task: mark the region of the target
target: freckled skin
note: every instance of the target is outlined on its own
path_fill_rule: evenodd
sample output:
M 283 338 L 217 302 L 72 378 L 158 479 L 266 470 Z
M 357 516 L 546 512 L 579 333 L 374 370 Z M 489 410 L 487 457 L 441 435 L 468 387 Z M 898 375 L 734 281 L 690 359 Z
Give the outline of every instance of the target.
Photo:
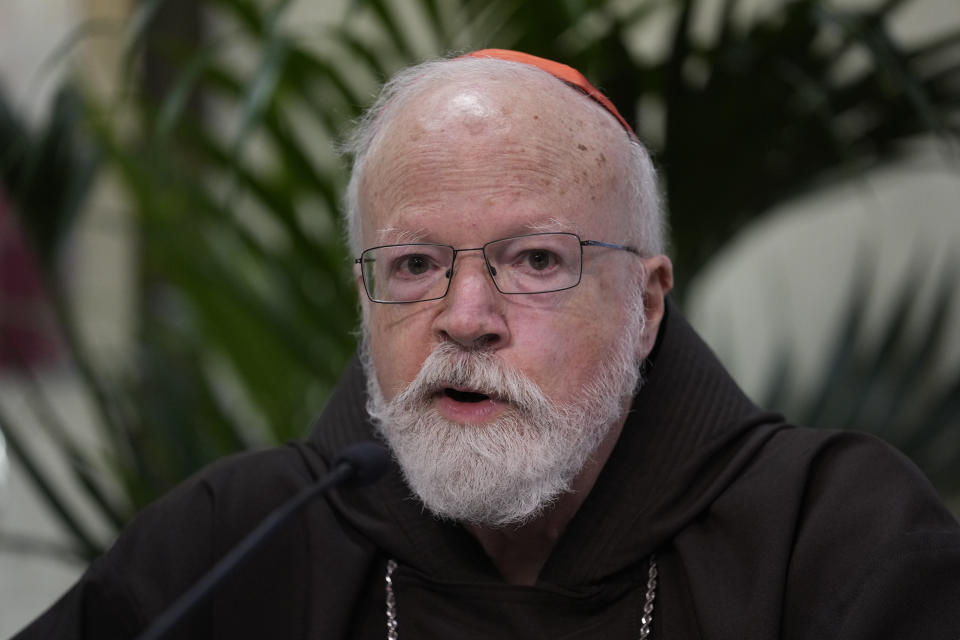
M 525 79 L 462 79 L 434 85 L 404 102 L 403 108 L 374 140 L 360 187 L 359 199 L 364 246 L 408 241 L 411 236 L 460 248 L 474 248 L 493 240 L 544 229 L 574 231 L 583 239 L 625 244 L 628 209 L 624 132 L 618 122 L 592 101 L 537 70 L 530 70 Z M 375 305 L 361 295 L 369 320 L 370 346 L 381 388 L 389 401 L 414 379 L 426 357 L 438 343 L 451 340 L 468 347 L 481 342 L 502 360 L 528 374 L 554 401 L 564 401 L 592 380 L 600 362 L 608 358 L 623 331 L 639 332 L 640 320 L 630 316 L 624 303 L 628 289 L 646 290 L 647 329 L 637 347 L 637 358 L 645 357 L 653 345 L 671 279 L 670 262 L 664 255 L 643 259 L 624 251 L 585 247 L 581 285 L 566 291 L 535 295 L 503 295 L 497 291 L 478 252 L 458 254 L 448 295 L 441 300 L 404 305 Z M 619 419 L 567 493 L 538 519 L 515 529 L 468 527 L 509 582 L 532 584 L 553 544 L 588 493 L 617 440 L 629 406 L 626 401 Z M 482 428 L 481 422 L 463 428 Z
M 530 226 L 559 219 L 584 238 L 622 243 L 625 211 L 622 166 L 600 172 L 594 159 L 583 155 L 588 140 L 614 158 L 622 158 L 623 129 L 610 116 L 550 77 L 517 88 L 508 82 L 448 85 L 431 89 L 405 104 L 404 111 L 389 124 L 370 159 L 360 190 L 365 246 L 393 241 L 383 229 L 425 233 L 424 239 L 469 248 L 507 236 L 530 232 Z M 442 340 L 452 339 L 467 345 L 487 333 L 498 337 L 492 346 L 505 361 L 524 370 L 553 398 L 561 400 L 584 384 L 618 331 L 632 322 L 617 303 L 626 287 L 636 287 L 637 258 L 625 252 L 586 248 L 582 284 L 568 291 L 534 296 L 505 296 L 498 293 L 484 269 L 479 253 L 459 254 L 449 295 L 443 300 L 409 305 L 372 305 L 370 312 L 371 348 L 385 395 L 389 400 L 413 379 L 427 355 Z

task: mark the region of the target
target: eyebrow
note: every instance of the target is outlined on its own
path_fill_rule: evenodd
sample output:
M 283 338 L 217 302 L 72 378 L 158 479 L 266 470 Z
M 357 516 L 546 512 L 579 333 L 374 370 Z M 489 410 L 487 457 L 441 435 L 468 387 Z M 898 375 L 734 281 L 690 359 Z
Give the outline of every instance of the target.
M 422 229 L 418 230 L 401 229 L 394 227 L 389 227 L 378 230 L 376 233 L 378 244 L 395 244 L 418 243 L 424 242 L 427 236 L 426 231 Z
M 430 234 L 423 228 L 416 230 L 393 227 L 387 227 L 376 231 L 376 244 L 380 245 L 387 244 L 409 244 L 439 242 L 430 239 Z M 562 232 L 574 233 L 582 236 L 582 229 L 577 224 L 554 217 L 551 217 L 540 221 L 527 223 L 516 228 L 515 232 L 509 233 L 503 237 L 511 237 L 517 235 L 523 235 L 527 233 L 539 233 Z
M 530 232 L 536 233 L 549 232 L 571 232 L 582 236 L 582 231 L 579 225 L 553 217 L 544 221 L 531 223 L 524 226 Z

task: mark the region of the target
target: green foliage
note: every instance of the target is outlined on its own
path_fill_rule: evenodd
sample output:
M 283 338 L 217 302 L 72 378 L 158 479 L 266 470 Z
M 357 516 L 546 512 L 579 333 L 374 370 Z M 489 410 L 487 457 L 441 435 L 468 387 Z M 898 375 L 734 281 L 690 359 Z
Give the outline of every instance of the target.
M 684 282 L 743 225 L 776 203 L 814 184 L 897 156 L 899 142 L 920 131 L 951 137 L 960 94 L 960 33 L 905 50 L 890 36 L 889 21 L 905 2 L 883 2 L 866 9 L 840 11 L 823 2 L 794 0 L 748 20 L 737 20 L 740 2 L 726 0 L 712 34 L 697 35 L 691 25 L 699 12 L 716 3 L 687 0 L 590 1 L 584 0 L 354 0 L 342 19 L 305 37 L 285 21 L 292 4 L 231 0 L 208 0 L 197 5 L 209 28 L 199 41 L 157 26 L 164 11 L 183 11 L 183 3 L 144 0 L 130 23 L 118 101 L 84 100 L 82 125 L 52 122 L 41 141 L 17 137 L 2 127 L 4 153 L 4 185 L 22 184 L 22 174 L 38 175 L 36 184 L 78 185 L 63 192 L 23 189 L 17 206 L 53 280 L 55 254 L 83 200 L 90 165 L 76 155 L 58 156 L 56 139 L 81 130 L 125 192 L 138 243 L 136 352 L 120 372 L 91 359 L 57 287 L 54 301 L 74 365 L 94 401 L 109 450 L 110 477 L 122 479 L 124 500 L 107 499 L 94 459 L 52 420 L 46 420 L 73 472 L 108 521 L 118 527 L 131 513 L 203 464 L 234 450 L 292 439 L 304 433 L 353 350 L 356 302 L 349 259 L 342 246 L 338 212 L 346 172 L 330 150 L 372 98 L 379 82 L 401 66 L 432 56 L 490 46 L 512 48 L 568 62 L 588 75 L 648 137 L 664 173 L 678 270 Z M 47 498 L 76 535 L 78 553 L 88 557 L 99 549 L 51 485 Z M 152 87 L 137 74 L 144 60 L 159 61 L 168 80 Z M 640 45 L 659 33 L 650 24 L 666 24 L 670 36 L 656 55 Z M 46 475 L 25 447 L 12 447 L 42 486 Z M 0 414 L 0 428 L 19 444 L 17 428 Z M 918 450 L 938 436 L 917 431 Z M 859 67 L 845 63 L 858 52 L 866 61 Z M 937 408 L 955 417 L 956 407 L 943 401 Z M 65 106 L 54 113 L 79 113 Z
M 0 92 L 0 182 L 4 191 L 25 215 L 19 220 L 24 232 L 30 237 L 36 256 L 46 267 L 50 267 L 77 217 L 97 167 L 97 163 L 89 145 L 84 145 L 76 129 L 82 108 L 79 97 L 71 87 L 65 86 L 55 95 L 49 117 L 35 133 L 18 115 Z
M 879 2 L 860 10 L 839 10 L 827 2 L 797 0 L 778 4 L 748 21 L 737 19 L 744 3 L 733 0 L 715 3 L 684 0 L 672 2 L 587 3 L 523 2 L 513 20 L 491 36 L 491 43 L 565 61 L 582 71 L 605 92 L 650 143 L 664 175 L 673 236 L 673 258 L 682 287 L 739 229 L 780 201 L 825 180 L 833 179 L 897 157 L 903 139 L 923 131 L 955 137 L 960 73 L 960 33 L 953 33 L 908 50 L 896 43 L 889 24 L 910 1 Z M 637 34 L 646 21 L 666 15 L 673 17 L 664 54 L 652 59 L 637 53 Z M 709 34 L 699 34 L 692 26 L 700 13 L 722 4 L 718 22 Z M 644 115 L 663 114 L 663 126 L 645 126 Z M 539 26 L 517 29 L 518 24 Z

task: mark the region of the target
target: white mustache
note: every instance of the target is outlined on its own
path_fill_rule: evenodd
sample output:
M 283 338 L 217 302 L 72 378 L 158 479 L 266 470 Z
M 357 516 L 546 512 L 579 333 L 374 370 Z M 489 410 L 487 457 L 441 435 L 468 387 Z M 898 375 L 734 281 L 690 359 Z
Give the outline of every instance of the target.
M 506 364 L 491 351 L 477 350 L 466 350 L 448 341 L 437 346 L 424 362 L 417 376 L 394 400 L 397 405 L 412 410 L 420 409 L 427 405 L 437 393 L 449 388 L 483 394 L 512 405 L 522 411 L 538 411 L 547 400 L 539 386 L 524 374 Z

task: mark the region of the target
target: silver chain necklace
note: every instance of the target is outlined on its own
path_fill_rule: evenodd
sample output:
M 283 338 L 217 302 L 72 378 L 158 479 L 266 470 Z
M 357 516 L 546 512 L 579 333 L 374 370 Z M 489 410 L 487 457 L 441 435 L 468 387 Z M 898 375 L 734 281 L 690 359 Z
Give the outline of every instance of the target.
M 646 586 L 645 601 L 642 609 L 641 624 L 639 635 L 639 640 L 646 640 L 650 638 L 656 592 L 658 573 L 655 555 L 651 554 L 648 560 L 648 578 Z M 386 622 L 388 640 L 398 640 L 398 625 L 397 608 L 393 583 L 393 574 L 397 567 L 397 563 L 393 559 L 389 559 L 386 567 L 385 582 Z

